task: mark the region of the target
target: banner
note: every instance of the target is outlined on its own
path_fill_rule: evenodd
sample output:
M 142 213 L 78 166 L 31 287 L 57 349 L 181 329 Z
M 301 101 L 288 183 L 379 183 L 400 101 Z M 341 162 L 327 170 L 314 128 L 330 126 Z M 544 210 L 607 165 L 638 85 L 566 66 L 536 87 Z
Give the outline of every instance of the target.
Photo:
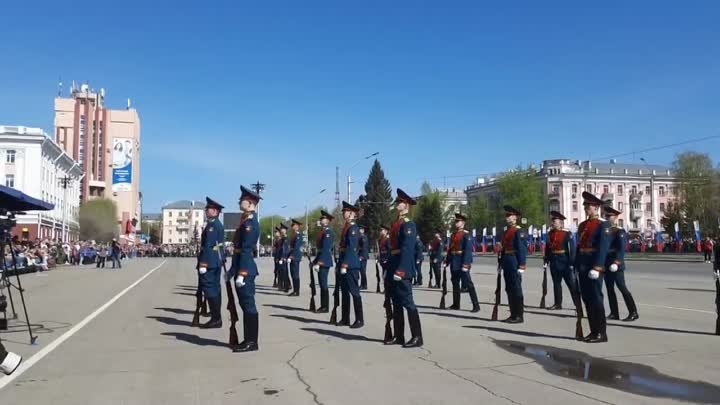
M 695 238 L 697 242 L 696 245 L 696 249 L 699 254 L 702 251 L 701 246 L 701 238 L 702 240 L 700 229 L 699 221 L 695 220 L 694 222 L 693 220 L 693 225 L 695 233 Z
M 133 157 L 134 141 L 132 138 L 113 138 L 112 161 L 112 191 L 116 192 L 131 191 L 132 187 Z
M 674 225 L 675 236 L 676 248 L 676 252 L 679 253 L 682 251 L 682 241 L 680 235 L 679 227 L 679 223 L 676 222 Z

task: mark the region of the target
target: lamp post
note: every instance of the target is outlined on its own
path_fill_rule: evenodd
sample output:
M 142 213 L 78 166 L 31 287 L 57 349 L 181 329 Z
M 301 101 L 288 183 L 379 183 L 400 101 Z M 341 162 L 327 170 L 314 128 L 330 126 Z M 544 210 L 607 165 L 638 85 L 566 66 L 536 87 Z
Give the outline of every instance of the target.
M 311 200 L 320 195 L 326 191 L 326 189 L 324 188 L 314 195 L 309 199 L 305 202 L 305 233 L 306 239 L 309 238 L 309 224 L 308 219 L 309 221 L 308 214 L 308 205 L 310 201 Z
M 360 159 L 352 165 L 349 167 L 347 177 L 347 199 L 348 203 L 352 203 L 351 198 L 352 197 L 351 190 L 351 185 L 352 181 L 351 176 L 351 170 L 356 166 L 365 160 L 369 159 L 378 155 L 379 155 L 379 152 L 376 152 L 372 154 L 364 157 Z

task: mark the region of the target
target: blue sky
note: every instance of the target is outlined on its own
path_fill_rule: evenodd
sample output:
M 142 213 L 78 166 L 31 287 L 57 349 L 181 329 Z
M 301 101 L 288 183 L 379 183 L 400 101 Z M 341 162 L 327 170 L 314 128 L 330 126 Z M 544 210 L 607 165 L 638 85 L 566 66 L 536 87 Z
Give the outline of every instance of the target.
M 58 77 L 67 85 L 73 80 L 106 89 L 109 107 L 122 109 L 130 96 L 142 119 L 142 185 L 145 212 L 157 212 L 164 202 L 210 196 L 235 209 L 240 183 L 267 182 L 265 211 L 289 215 L 302 212 L 305 200 L 324 187 L 329 191 L 312 203 L 331 203 L 335 188 L 335 165 L 345 168 L 363 156 L 376 151 L 392 184 L 416 193 L 425 178 L 435 185 L 464 186 L 473 178 L 452 176 L 487 173 L 553 158 L 589 159 L 694 138 L 720 135 L 720 3 L 715 1 L 676 2 L 664 1 L 606 2 L 588 7 L 575 1 L 536 2 L 422 1 L 204 1 L 55 2 L 45 1 L 4 3 L 0 28 L 0 123 L 42 127 L 52 134 L 53 104 Z M 688 149 L 704 150 L 720 160 L 720 141 L 715 141 L 641 154 L 649 163 L 668 164 L 677 152 Z M 370 161 L 355 167 L 352 175 L 364 182 Z

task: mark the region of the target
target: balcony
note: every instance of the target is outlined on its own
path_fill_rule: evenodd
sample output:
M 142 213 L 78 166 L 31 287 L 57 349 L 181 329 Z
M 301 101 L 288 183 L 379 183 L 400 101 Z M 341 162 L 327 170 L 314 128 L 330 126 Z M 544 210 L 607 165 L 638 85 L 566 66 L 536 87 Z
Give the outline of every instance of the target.
M 643 192 L 633 192 L 631 191 L 629 195 L 631 201 L 638 201 L 642 200 Z
M 642 218 L 643 212 L 644 211 L 640 208 L 631 208 L 630 213 L 630 218 L 632 221 L 636 221 L 641 218 Z
M 609 193 L 603 193 L 601 197 L 602 200 L 605 201 L 614 201 L 614 195 L 615 194 L 607 192 Z
M 560 198 L 560 194 L 561 194 L 559 190 L 553 190 L 548 193 L 548 198 L 551 199 L 559 200 Z

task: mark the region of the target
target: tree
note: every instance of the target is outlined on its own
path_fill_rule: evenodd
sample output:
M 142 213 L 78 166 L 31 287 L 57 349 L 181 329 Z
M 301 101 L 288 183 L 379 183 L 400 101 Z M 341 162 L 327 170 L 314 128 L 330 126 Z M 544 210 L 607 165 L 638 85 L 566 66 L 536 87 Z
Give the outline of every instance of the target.
M 278 226 L 287 219 L 279 215 L 273 215 L 271 216 L 267 216 L 261 217 L 259 222 L 260 230 L 260 241 L 261 245 L 270 245 L 273 243 L 274 235 L 274 227 L 278 227 Z
M 707 153 L 685 152 L 677 155 L 673 165 L 674 172 L 680 183 L 677 209 L 689 225 L 695 220 L 699 221 L 701 230 L 704 235 L 715 235 L 718 225 L 717 220 L 720 207 L 718 196 L 719 175 L 718 170 L 713 167 L 713 162 Z M 693 232 L 690 225 L 690 235 L 682 236 L 691 236 Z
M 519 169 L 505 173 L 498 180 L 499 208 L 497 212 L 502 216 L 502 205 L 509 205 L 518 210 L 523 214 L 523 218 L 527 218 L 528 224 L 534 224 L 545 223 L 544 200 L 541 183 L 538 178 L 534 169 L 529 168 L 524 170 Z
M 421 188 L 422 195 L 419 199 L 414 214 L 414 219 L 417 225 L 418 234 L 421 240 L 424 244 L 428 244 L 434 237 L 436 230 L 441 229 L 446 229 L 446 225 L 443 214 L 443 206 L 444 198 L 439 192 L 433 191 L 428 183 L 423 183 Z
M 108 199 L 98 199 L 85 202 L 80 206 L 79 213 L 80 238 L 84 240 L 109 241 L 118 235 L 119 228 L 117 218 L 117 208 L 114 202 Z
M 143 221 L 141 224 L 141 234 L 149 236 L 149 243 L 155 245 L 160 243 L 160 223 L 153 221 Z
M 367 180 L 365 184 L 365 195 L 360 199 L 359 204 L 363 214 L 358 221 L 361 225 L 367 226 L 370 245 L 374 247 L 379 236 L 379 230 L 381 225 L 390 226 L 394 216 L 390 210 L 392 202 L 392 195 L 390 183 L 386 178 L 383 170 L 378 160 L 376 159 L 371 169 Z
M 492 226 L 499 226 L 497 207 L 492 207 L 490 199 L 484 195 L 469 201 L 466 214 L 468 218 L 467 225 L 467 229 L 479 229 L 481 235 L 482 228 L 487 227 L 490 233 Z

